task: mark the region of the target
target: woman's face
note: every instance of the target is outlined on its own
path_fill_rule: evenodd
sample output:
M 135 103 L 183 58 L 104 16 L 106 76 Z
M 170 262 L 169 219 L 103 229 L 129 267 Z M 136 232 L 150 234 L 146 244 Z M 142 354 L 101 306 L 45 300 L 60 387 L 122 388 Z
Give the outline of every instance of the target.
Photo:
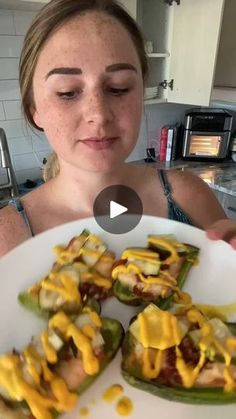
M 58 155 L 60 162 L 72 166 L 94 171 L 106 172 L 111 170 L 125 160 L 135 146 L 138 136 L 143 104 L 143 86 L 140 62 L 134 45 L 126 29 L 115 19 L 104 14 L 95 12 L 90 12 L 82 16 L 76 17 L 55 32 L 46 43 L 38 59 L 33 80 L 33 87 L 35 107 L 33 117 L 36 124 L 43 129 L 52 147 Z

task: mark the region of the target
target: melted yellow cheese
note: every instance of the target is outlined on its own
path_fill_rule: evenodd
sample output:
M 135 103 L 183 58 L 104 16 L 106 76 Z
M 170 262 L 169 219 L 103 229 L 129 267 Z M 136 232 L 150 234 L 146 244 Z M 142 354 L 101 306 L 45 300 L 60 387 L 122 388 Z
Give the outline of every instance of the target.
M 74 251 L 66 249 L 62 249 L 62 250 L 57 252 L 57 262 L 61 265 L 69 264 L 73 262 L 73 261 L 81 256 L 87 256 L 96 257 L 98 260 L 104 252 L 99 250 L 89 248 L 82 246 L 79 251 Z
M 143 312 L 139 314 L 137 319 L 129 328 L 130 332 L 144 347 L 142 354 L 142 368 L 143 374 L 146 378 L 151 379 L 158 377 L 164 361 L 164 356 L 165 350 L 171 347 L 175 347 L 176 351 L 176 368 L 182 380 L 183 386 L 187 388 L 193 387 L 206 361 L 208 360 L 207 356 L 210 352 L 214 357 L 217 352 L 223 357 L 225 366 L 223 374 L 225 381 L 224 391 L 234 391 L 236 388 L 236 383 L 233 377 L 230 369 L 232 357 L 232 352 L 236 350 L 236 337 L 227 337 L 223 343 L 215 336 L 213 326 L 203 314 L 193 306 L 186 308 L 186 317 L 190 324 L 196 324 L 200 331 L 200 338 L 198 344 L 200 355 L 198 364 L 194 367 L 185 362 L 179 346 L 186 331 L 178 318 L 170 313 L 161 310 L 151 303 Z
M 20 357 L 16 355 L 6 355 L 1 357 L 0 358 L 0 386 L 6 389 L 13 400 L 20 401 L 26 401 L 33 415 L 37 419 L 53 419 L 49 409 L 56 409 L 60 411 L 68 411 L 72 409 L 77 401 L 78 396 L 69 392 L 64 382 L 60 379 L 50 372 L 50 376 L 48 380 L 54 398 L 51 399 L 45 396 L 39 385 L 39 379 L 38 382 L 38 389 L 28 383 L 24 378 L 22 371 L 22 367 Z M 34 364 L 34 357 L 32 357 L 30 363 Z M 40 375 L 41 371 L 40 369 L 37 375 Z M 27 361 L 29 362 L 29 353 Z M 36 362 L 38 363 L 38 354 Z M 43 362 L 41 358 L 41 365 Z
M 166 264 L 170 264 L 178 261 L 180 257 L 177 252 L 176 247 L 184 247 L 183 245 L 178 243 L 179 242 L 173 242 L 158 238 L 153 237 L 149 237 L 148 240 L 149 243 L 154 245 L 159 246 L 164 249 L 170 252 L 170 256 L 164 261 Z
M 128 397 L 124 396 L 120 398 L 121 399 L 117 402 L 116 409 L 117 413 L 121 416 L 127 416 L 131 415 L 131 414 L 133 410 L 133 404 L 131 400 Z
M 123 387 L 119 384 L 114 384 L 105 390 L 102 397 L 104 401 L 108 402 L 106 403 L 111 403 L 119 396 L 124 392 Z
M 46 358 L 49 362 L 53 364 L 57 362 L 58 359 L 56 350 L 54 348 L 50 343 L 48 334 L 49 336 L 48 330 L 46 330 L 42 333 L 41 338 L 41 340 L 46 357 Z
M 82 354 L 83 365 L 85 372 L 89 375 L 93 375 L 99 372 L 99 361 L 95 355 L 94 355 L 92 347 L 90 341 L 77 327 L 72 324 L 70 324 L 66 334 L 68 338 L 72 338 L 76 346 L 80 351 Z
M 54 291 L 60 295 L 67 301 L 80 303 L 81 299 L 81 296 L 77 285 L 69 275 L 65 273 L 59 272 L 57 273 L 50 273 L 48 277 L 41 282 L 41 287 L 47 290 Z
M 128 274 L 133 273 L 145 284 L 144 291 L 148 292 L 150 288 L 153 284 L 163 286 L 164 288 L 161 293 L 161 297 L 165 298 L 168 293 L 168 289 L 174 289 L 177 283 L 175 278 L 168 272 L 160 270 L 158 275 L 149 275 L 147 276 L 143 275 L 141 267 L 136 264 L 134 259 L 138 259 L 142 261 L 160 266 L 162 263 L 166 264 L 170 264 L 178 261 L 180 257 L 177 252 L 176 247 L 183 247 L 185 246 L 177 242 L 172 243 L 169 241 L 162 239 L 158 239 L 154 237 L 150 237 L 149 242 L 154 244 L 159 245 L 170 252 L 171 254 L 167 259 L 161 262 L 157 253 L 145 248 L 138 249 L 134 248 L 126 249 L 122 255 L 122 259 L 129 259 L 129 263 L 126 265 L 121 264 L 115 267 L 112 272 L 112 279 L 118 279 L 120 274 Z M 132 257 L 134 260 L 131 261 Z
M 175 280 L 175 284 L 170 282 L 170 281 L 160 277 L 152 276 L 147 276 L 147 277 L 142 274 L 141 271 L 140 267 L 139 267 L 132 263 L 127 266 L 123 265 L 119 265 L 113 269 L 112 273 L 112 277 L 116 279 L 118 278 L 120 273 L 126 274 L 127 273 L 132 273 L 136 274 L 141 281 L 148 285 L 155 284 L 165 286 L 169 288 L 173 288 L 176 283 L 176 281 Z
M 98 275 L 98 274 L 94 272 L 95 273 L 85 273 L 81 275 L 81 281 L 84 282 L 91 282 L 100 287 L 107 288 L 105 289 L 110 289 L 112 286 L 112 280 Z
M 74 343 L 78 349 L 82 354 L 82 358 L 84 370 L 88 375 L 92 375 L 96 374 L 99 370 L 99 362 L 95 355 L 94 355 L 90 340 L 80 329 L 73 324 L 69 318 L 62 312 L 55 315 L 49 322 L 49 327 L 58 329 L 62 333 L 64 338 L 67 340 L 72 337 Z M 93 318 L 97 320 L 96 313 L 91 319 Z
M 81 408 L 79 412 L 80 414 L 80 416 L 88 416 L 89 414 L 89 409 L 86 407 L 82 407 L 84 408 Z
M 234 303 L 223 305 L 216 305 L 196 304 L 196 307 L 206 315 L 210 318 L 215 317 L 220 318 L 222 321 L 227 322 L 234 321 L 230 319 L 233 317 L 231 316 L 235 317 L 236 309 L 236 304 L 234 301 Z
M 154 378 L 158 377 L 159 374 L 163 363 L 164 355 L 164 351 L 158 349 L 155 355 L 154 362 L 151 360 L 150 356 L 149 349 L 145 349 L 144 348 L 142 362 L 143 360 L 143 366 L 142 371 L 144 376 L 150 379 L 154 379 Z
M 96 332 L 94 328 L 89 324 L 84 325 L 81 329 L 81 330 L 85 336 L 86 336 L 91 339 L 95 338 L 96 334 Z
M 100 317 L 97 312 L 93 311 L 90 310 L 89 315 L 91 320 L 94 324 L 96 327 L 101 328 L 102 324 L 101 318 Z
M 53 373 L 47 363 L 54 364 L 57 362 L 57 353 L 49 340 L 50 329 L 56 328 L 66 342 L 71 338 L 82 355 L 83 368 L 87 374 L 91 375 L 96 374 L 99 370 L 99 362 L 93 352 L 91 341 L 95 335 L 95 329 L 90 325 L 86 325 L 82 330 L 73 324 L 70 318 L 66 316 L 63 312 L 59 312 L 49 320 L 48 329 L 43 332 L 40 337 L 40 341 L 42 345 L 38 352 L 37 347 L 32 343 L 23 350 L 21 355 L 10 354 L 0 357 L 0 387 L 4 388 L 12 399 L 18 401 L 26 401 L 33 415 L 37 419 L 52 419 L 51 408 L 59 412 L 66 412 L 72 409 L 77 401 L 78 395 L 69 392 L 63 379 Z M 90 311 L 89 314 L 91 320 L 95 327 L 101 327 L 101 320 L 97 313 Z M 47 382 L 51 392 L 52 398 L 47 395 L 41 385 L 42 378 Z M 24 375 L 27 371 L 27 377 Z
M 183 386 L 187 388 L 191 388 L 194 384 L 200 372 L 200 371 L 204 364 L 206 357 L 204 353 L 201 353 L 201 355 L 198 363 L 196 367 L 192 367 L 187 364 L 184 360 L 181 352 L 177 346 L 176 351 L 176 368 L 178 371 L 182 379 Z
M 121 258 L 124 259 L 132 258 L 136 259 L 140 259 L 144 261 L 149 262 L 153 264 L 160 265 L 161 262 L 160 262 L 158 253 L 150 251 L 149 249 L 135 249 L 129 248 L 131 249 L 126 249 L 122 254 Z
M 136 339 L 140 341 L 145 348 L 152 348 L 159 349 L 163 350 L 180 343 L 183 336 L 182 332 L 177 319 L 174 315 L 167 311 L 160 310 L 158 307 L 151 303 L 143 312 L 138 315 L 138 320 L 132 323 L 130 327 L 130 331 Z
M 70 241 L 70 244 L 73 240 L 74 241 L 80 246 L 78 251 L 74 251 L 69 248 L 64 246 L 58 245 L 53 248 L 54 252 L 57 256 L 57 262 L 63 265 L 69 263 L 73 262 L 73 260 L 79 257 L 84 251 L 82 253 L 82 249 L 84 249 L 86 253 L 86 247 L 85 249 L 83 245 L 86 245 L 86 241 L 91 242 L 96 246 L 97 245 L 98 246 L 102 244 L 102 241 L 99 236 L 93 235 L 94 234 L 85 235 L 81 234 L 81 235 L 76 237 Z M 94 251 L 93 250 L 93 249 L 87 249 L 88 250 Z M 97 252 L 95 249 L 95 253 L 97 254 Z

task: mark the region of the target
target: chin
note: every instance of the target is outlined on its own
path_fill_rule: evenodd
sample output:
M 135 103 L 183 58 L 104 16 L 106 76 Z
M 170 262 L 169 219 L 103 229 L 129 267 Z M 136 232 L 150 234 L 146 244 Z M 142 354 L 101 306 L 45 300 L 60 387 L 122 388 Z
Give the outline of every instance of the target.
M 109 158 L 105 159 L 98 159 L 95 161 L 85 161 L 85 160 L 79 165 L 80 169 L 90 172 L 99 173 L 104 174 L 112 172 L 117 169 L 125 163 L 126 156 L 125 158 L 121 158 L 117 159 L 117 158 L 113 159 Z

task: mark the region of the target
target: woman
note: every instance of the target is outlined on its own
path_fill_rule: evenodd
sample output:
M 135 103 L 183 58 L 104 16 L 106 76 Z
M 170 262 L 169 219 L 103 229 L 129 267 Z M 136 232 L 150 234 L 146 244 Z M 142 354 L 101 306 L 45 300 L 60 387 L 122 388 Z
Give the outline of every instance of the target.
M 213 194 L 203 181 L 191 174 L 173 171 L 159 174 L 155 169 L 126 164 L 125 160 L 133 149 L 137 141 L 143 109 L 143 88 L 147 70 L 147 63 L 141 35 L 134 22 L 129 16 L 114 0 L 52 0 L 39 13 L 26 36 L 20 62 L 20 82 L 24 113 L 30 124 L 44 132 L 55 152 L 52 178 L 36 190 L 25 196 L 15 206 L 11 205 L 1 210 L 0 253 L 2 255 L 31 236 L 63 223 L 92 216 L 92 211 L 94 200 L 101 190 L 110 185 L 123 184 L 135 190 L 142 200 L 145 214 L 175 219 L 192 224 L 208 231 L 208 236 L 214 239 L 221 238 L 228 240 L 236 249 L 236 224 L 232 221 L 228 220 Z

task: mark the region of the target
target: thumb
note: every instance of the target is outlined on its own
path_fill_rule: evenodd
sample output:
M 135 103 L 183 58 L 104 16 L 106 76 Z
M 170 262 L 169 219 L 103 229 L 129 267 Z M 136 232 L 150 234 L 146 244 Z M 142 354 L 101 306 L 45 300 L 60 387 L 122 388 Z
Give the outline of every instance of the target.
M 213 240 L 217 240 L 221 239 L 226 241 L 229 242 L 236 239 L 236 222 L 233 220 L 226 219 L 222 219 L 217 221 L 211 225 L 206 229 L 206 233 L 208 238 Z

